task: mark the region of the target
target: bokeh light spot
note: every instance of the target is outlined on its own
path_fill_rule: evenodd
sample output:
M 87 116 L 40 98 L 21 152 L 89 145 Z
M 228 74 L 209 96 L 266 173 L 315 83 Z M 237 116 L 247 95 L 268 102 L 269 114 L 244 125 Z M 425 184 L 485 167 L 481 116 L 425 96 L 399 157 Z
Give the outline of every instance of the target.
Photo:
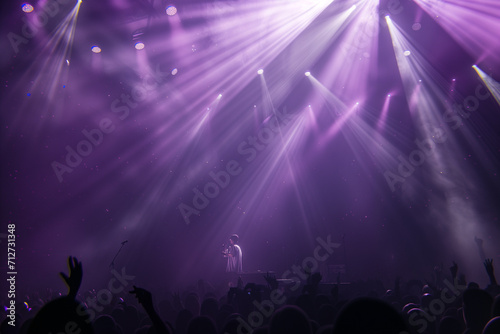
M 27 3 L 26 3 L 22 5 L 22 10 L 26 13 L 31 13 L 34 9 L 34 8 L 31 4 Z
M 176 14 L 177 13 L 177 9 L 176 7 L 171 5 L 166 8 L 166 14 L 170 16 L 172 16 Z
M 137 50 L 141 50 L 145 48 L 145 44 L 141 42 L 137 42 L 135 45 L 135 47 Z
M 95 53 L 100 53 L 102 51 L 100 47 L 95 45 L 91 47 L 91 51 Z

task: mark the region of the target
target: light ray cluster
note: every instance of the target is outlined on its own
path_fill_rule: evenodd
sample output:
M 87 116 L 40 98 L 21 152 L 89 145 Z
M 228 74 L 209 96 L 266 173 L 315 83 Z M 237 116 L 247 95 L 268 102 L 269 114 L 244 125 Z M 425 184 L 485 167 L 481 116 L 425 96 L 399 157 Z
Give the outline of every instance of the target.
M 3 124 L 2 145 L 8 158 L 2 178 L 9 196 L 3 218 L 26 222 L 21 231 L 27 242 L 32 244 L 26 266 L 41 263 L 51 267 L 49 260 L 75 249 L 103 273 L 108 266 L 108 257 L 122 240 L 130 240 L 130 250 L 123 253 L 123 264 L 144 277 L 159 275 L 179 284 L 202 275 L 217 275 L 221 266 L 220 243 L 233 233 L 240 235 L 245 256 L 244 269 L 249 272 L 282 271 L 310 254 L 318 236 L 332 234 L 337 241 L 346 234 L 352 244 L 349 255 L 333 261 L 349 261 L 349 279 L 395 268 L 411 273 L 439 260 L 443 262 L 456 255 L 468 267 L 473 268 L 471 236 L 500 236 L 497 222 L 500 212 L 494 199 L 498 197 L 500 84 L 496 80 L 500 66 L 498 37 L 500 8 L 495 1 L 432 0 L 398 1 L 349 0 L 321 1 L 282 0 L 145 2 L 116 0 L 98 3 L 53 0 L 16 7 L 16 12 L 6 20 L 6 36 L 17 36 L 9 60 L 2 56 L 6 75 L 2 93 Z M 152 270 L 151 262 L 166 264 Z M 29 30 L 38 24 L 37 34 Z

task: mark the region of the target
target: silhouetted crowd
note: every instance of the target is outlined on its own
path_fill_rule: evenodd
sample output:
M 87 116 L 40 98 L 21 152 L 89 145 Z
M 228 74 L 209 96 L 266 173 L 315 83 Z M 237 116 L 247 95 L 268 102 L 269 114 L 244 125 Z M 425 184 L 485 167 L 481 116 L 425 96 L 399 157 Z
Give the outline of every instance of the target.
M 7 317 L 1 324 L 1 333 L 30 334 L 85 334 L 89 333 L 102 334 L 271 334 L 381 333 L 408 334 L 500 334 L 500 288 L 496 281 L 492 260 L 486 259 L 483 263 L 491 284 L 483 288 L 473 282 L 466 282 L 465 277 L 458 274 L 458 265 L 454 262 L 448 274 L 440 268 L 435 268 L 432 282 L 416 280 L 403 281 L 397 278 L 389 290 L 379 281 L 364 281 L 341 284 L 339 275 L 335 284 L 321 284 L 322 278 L 319 273 L 304 271 L 308 278 L 305 282 L 284 282 L 269 274 L 264 275 L 263 284 L 245 283 L 240 279 L 237 286 L 219 292 L 208 282 L 200 280 L 197 285 L 182 293 L 175 293 L 165 298 L 154 298 L 148 290 L 134 286 L 117 293 L 108 290 L 79 292 L 83 276 L 82 265 L 76 258 L 69 257 L 69 275 L 61 273 L 62 278 L 68 287 L 68 295 L 29 296 L 23 306 L 17 309 L 15 326 L 11 326 Z

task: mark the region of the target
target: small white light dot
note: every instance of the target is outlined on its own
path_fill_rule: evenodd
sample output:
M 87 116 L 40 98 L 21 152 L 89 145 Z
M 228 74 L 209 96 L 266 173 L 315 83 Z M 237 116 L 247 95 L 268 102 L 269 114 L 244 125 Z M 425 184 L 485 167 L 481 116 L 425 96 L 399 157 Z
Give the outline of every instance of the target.
M 91 47 L 91 51 L 95 53 L 100 53 L 102 51 L 100 47 L 99 46 L 95 46 L 95 45 Z
M 262 69 L 260 69 L 256 72 L 260 75 L 264 73 L 264 70 Z
M 305 72 L 305 76 L 310 76 L 311 74 L 309 71 L 307 72 Z
M 407 51 L 404 51 L 404 55 L 408 57 L 409 55 L 410 57 L 411 53 L 408 49 Z
M 178 72 L 178 69 L 177 68 L 173 68 L 175 69 L 172 69 L 171 73 L 174 77 Z

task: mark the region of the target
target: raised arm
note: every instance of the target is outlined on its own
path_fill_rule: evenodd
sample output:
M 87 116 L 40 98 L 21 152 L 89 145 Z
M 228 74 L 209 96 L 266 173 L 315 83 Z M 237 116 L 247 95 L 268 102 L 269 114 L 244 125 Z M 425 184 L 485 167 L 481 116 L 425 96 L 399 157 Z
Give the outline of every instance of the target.
M 138 300 L 138 301 L 143 307 L 150 318 L 153 324 L 154 329 L 157 334 L 171 334 L 165 323 L 161 319 L 154 309 L 152 300 L 152 296 L 150 292 L 144 289 L 133 286 L 134 290 L 130 291 L 130 293 L 134 294 Z
M 490 284 L 493 286 L 494 286 L 498 285 L 495 277 L 493 263 L 493 259 L 486 259 L 484 262 L 484 264 L 485 268 L 490 280 Z

